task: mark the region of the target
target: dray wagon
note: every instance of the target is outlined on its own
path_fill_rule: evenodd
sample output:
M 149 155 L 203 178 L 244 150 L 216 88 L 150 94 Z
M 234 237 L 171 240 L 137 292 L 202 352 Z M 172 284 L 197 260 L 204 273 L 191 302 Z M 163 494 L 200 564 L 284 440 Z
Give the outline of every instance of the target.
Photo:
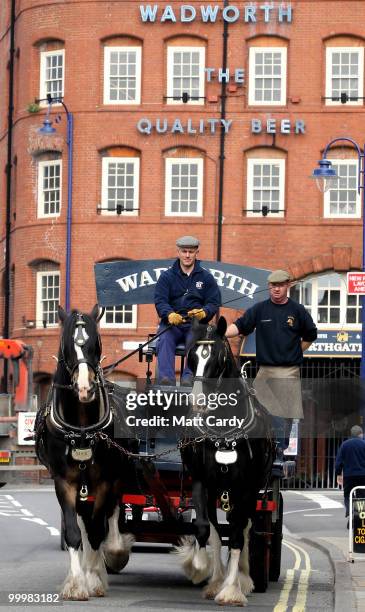
M 176 544 L 181 536 L 194 534 L 195 510 L 192 501 L 190 477 L 183 470 L 178 440 L 147 431 L 138 441 L 138 448 L 132 453 L 136 468 L 136 484 L 121 497 L 120 529 L 132 532 L 140 542 L 159 542 Z M 280 479 L 294 475 L 295 466 L 294 461 L 274 461 L 271 477 L 265 490 L 261 491 L 256 504 L 256 511 L 250 535 L 250 572 L 257 592 L 266 591 L 269 580 L 278 581 L 280 574 L 283 512 L 283 500 L 280 490 Z M 104 306 L 125 303 L 152 303 L 153 283 L 145 283 L 144 287 L 147 291 L 139 292 L 137 283 L 133 295 L 116 295 L 116 288 L 129 290 L 128 281 L 120 282 L 128 276 L 132 277 L 130 265 L 156 265 L 161 271 L 165 262 L 127 262 L 129 275 L 119 268 L 124 262 L 96 265 L 96 273 L 99 303 Z M 154 341 L 139 345 L 134 352 L 138 352 L 140 361 L 147 361 L 146 389 L 153 387 L 151 365 L 156 352 Z M 222 496 L 217 502 L 221 509 L 219 524 L 219 533 L 224 542 L 227 535 L 228 526 L 224 515 L 229 509 L 229 501 Z M 260 293 L 259 287 L 264 284 L 268 271 L 257 271 L 259 282 L 247 281 L 246 286 L 250 285 Z M 226 294 L 222 290 L 224 303 L 237 309 L 237 296 L 229 300 L 233 293 Z M 181 371 L 184 362 L 185 348 L 179 345 L 175 351 L 181 360 Z M 188 392 L 188 388 L 179 386 L 167 388 L 175 394 Z M 236 276 L 239 268 L 241 279 L 248 269 L 234 265 Z M 216 262 L 207 262 L 221 269 L 218 273 L 223 274 L 224 264 Z M 122 388 L 117 392 L 125 395 L 134 390 Z M 111 388 L 112 400 L 116 398 L 115 385 Z M 249 296 L 250 302 L 254 301 L 254 290 Z M 199 444 L 200 440 L 196 438 L 195 443 Z

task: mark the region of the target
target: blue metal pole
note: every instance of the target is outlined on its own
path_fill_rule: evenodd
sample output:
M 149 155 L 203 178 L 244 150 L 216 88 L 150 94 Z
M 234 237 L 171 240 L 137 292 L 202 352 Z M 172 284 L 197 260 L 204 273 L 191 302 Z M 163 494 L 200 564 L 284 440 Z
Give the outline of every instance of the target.
M 362 218 L 363 226 L 362 245 L 362 269 L 365 273 L 365 156 L 365 144 L 363 150 L 359 157 L 359 185 L 362 192 Z M 361 363 L 360 368 L 360 376 L 362 384 L 364 384 L 365 378 L 365 295 L 361 295 L 362 314 L 361 318 L 362 324 L 362 332 L 361 336 L 362 342 Z M 364 421 L 364 411 L 363 413 L 363 423 Z
M 65 306 L 66 312 L 70 312 L 70 296 L 71 274 L 71 241 L 72 219 L 72 197 L 73 175 L 73 115 L 66 110 L 67 122 L 67 135 L 68 157 L 68 169 L 67 192 L 67 222 L 66 245 L 66 274 L 65 297 Z

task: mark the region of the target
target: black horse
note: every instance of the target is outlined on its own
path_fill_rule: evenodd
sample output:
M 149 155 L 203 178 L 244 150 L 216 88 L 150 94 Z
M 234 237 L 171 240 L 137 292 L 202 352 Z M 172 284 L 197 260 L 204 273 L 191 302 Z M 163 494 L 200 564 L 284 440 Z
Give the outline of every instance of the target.
M 120 535 L 118 526 L 119 514 L 119 501 L 122 488 L 121 478 L 126 479 L 130 467 L 127 456 L 108 443 L 113 436 L 113 413 L 110 407 L 108 394 L 100 362 L 102 348 L 97 326 L 100 316 L 97 304 L 89 315 L 75 310 L 68 314 L 59 306 L 59 317 L 62 324 L 62 333 L 57 367 L 46 405 L 39 410 L 36 422 L 36 449 L 39 460 L 49 469 L 54 481 L 56 494 L 62 509 L 65 529 L 65 539 L 70 555 L 70 569 L 61 589 L 63 599 L 86 600 L 91 596 L 103 596 L 108 586 L 104 558 L 111 569 L 118 571 L 127 563 L 133 539 L 129 534 Z
M 193 326 L 193 337 L 188 354 L 189 364 L 195 374 L 193 393 L 195 414 L 199 437 L 182 444 L 182 459 L 192 479 L 193 502 L 196 512 L 196 539 L 186 538 L 178 551 L 181 555 L 186 574 L 195 584 L 211 576 L 203 596 L 213 599 L 220 604 L 243 605 L 247 602 L 245 595 L 253 590 L 254 586 L 249 574 L 248 538 L 251 520 L 255 514 L 258 492 L 267 484 L 271 471 L 273 456 L 269 418 L 256 402 L 252 393 L 237 367 L 228 342 L 224 335 L 227 327 L 226 320 L 221 316 L 216 327 L 199 324 Z M 229 561 L 226 570 L 221 560 L 221 542 L 218 533 L 217 500 L 225 511 L 229 525 Z M 213 550 L 212 564 L 206 551 L 208 538 Z

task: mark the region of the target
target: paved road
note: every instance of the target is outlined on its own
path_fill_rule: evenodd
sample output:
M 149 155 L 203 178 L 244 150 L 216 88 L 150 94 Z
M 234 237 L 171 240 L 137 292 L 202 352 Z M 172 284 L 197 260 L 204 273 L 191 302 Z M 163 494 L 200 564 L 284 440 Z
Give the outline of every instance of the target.
M 0 606 L 11 609 L 7 598 L 11 592 L 43 593 L 55 593 L 67 572 L 68 564 L 68 553 L 59 550 L 59 510 L 53 491 L 45 489 L 13 489 L 5 487 L 0 490 L 0 530 L 1 538 L 0 573 L 1 580 L 0 595 Z M 324 498 L 319 498 L 316 492 L 312 498 L 292 492 L 285 492 L 285 518 L 286 532 L 283 549 L 282 573 L 278 583 L 271 583 L 266 594 L 251 594 L 246 610 L 284 612 L 288 610 L 333 611 L 333 578 L 329 561 L 324 553 L 295 538 L 298 534 L 308 536 L 317 530 L 322 534 L 327 527 L 331 530 L 336 528 L 332 521 L 334 517 L 340 527 L 344 527 L 343 511 L 340 507 L 328 509 L 323 506 L 331 505 L 331 500 L 338 503 L 342 500 L 338 495 L 325 493 Z M 61 605 L 70 610 L 77 610 L 103 607 L 129 609 L 141 612 L 169 610 L 184 611 L 193 607 L 196 611 L 223 610 L 218 605 L 201 599 L 201 588 L 193 586 L 186 580 L 179 566 L 176 556 L 163 546 L 157 553 L 155 549 L 132 553 L 131 561 L 120 576 L 110 576 L 110 587 L 107 599 L 92 599 L 87 603 L 65 602 Z M 46 605 L 32 605 L 32 610 L 59 607 Z M 30 608 L 17 605 L 16 610 L 25 610 Z M 331 520 L 323 514 L 332 514 Z

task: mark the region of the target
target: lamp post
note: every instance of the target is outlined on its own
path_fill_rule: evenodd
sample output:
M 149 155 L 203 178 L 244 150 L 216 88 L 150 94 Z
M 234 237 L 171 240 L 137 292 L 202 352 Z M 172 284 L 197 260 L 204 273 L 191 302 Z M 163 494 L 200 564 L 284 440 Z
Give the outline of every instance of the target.
M 313 170 L 312 176 L 316 181 L 317 185 L 322 192 L 327 191 L 338 177 L 335 170 L 332 165 L 331 161 L 326 157 L 331 146 L 338 142 L 346 142 L 351 144 L 356 150 L 358 158 L 358 166 L 357 187 L 359 195 L 362 191 L 362 217 L 363 221 L 362 230 L 362 269 L 365 273 L 365 145 L 362 149 L 352 138 L 346 137 L 339 137 L 330 141 L 326 146 L 321 159 L 318 163 L 319 167 Z M 361 314 L 362 331 L 361 335 L 362 341 L 362 345 L 360 371 L 360 378 L 365 380 L 365 295 L 361 295 L 362 316 Z
M 62 105 L 65 111 L 67 120 L 67 131 L 66 142 L 68 150 L 68 165 L 67 188 L 67 220 L 66 224 L 67 228 L 66 235 L 66 272 L 65 295 L 65 308 L 67 312 L 70 310 L 70 296 L 71 274 L 71 241 L 72 219 L 72 196 L 73 174 L 73 116 L 61 98 L 53 98 L 49 94 L 44 101 L 48 102 L 47 114 L 42 127 L 38 130 L 40 134 L 49 135 L 54 135 L 57 131 L 52 125 L 50 118 L 50 112 L 52 104 L 59 103 Z M 36 100 L 36 102 L 40 102 L 44 100 Z

